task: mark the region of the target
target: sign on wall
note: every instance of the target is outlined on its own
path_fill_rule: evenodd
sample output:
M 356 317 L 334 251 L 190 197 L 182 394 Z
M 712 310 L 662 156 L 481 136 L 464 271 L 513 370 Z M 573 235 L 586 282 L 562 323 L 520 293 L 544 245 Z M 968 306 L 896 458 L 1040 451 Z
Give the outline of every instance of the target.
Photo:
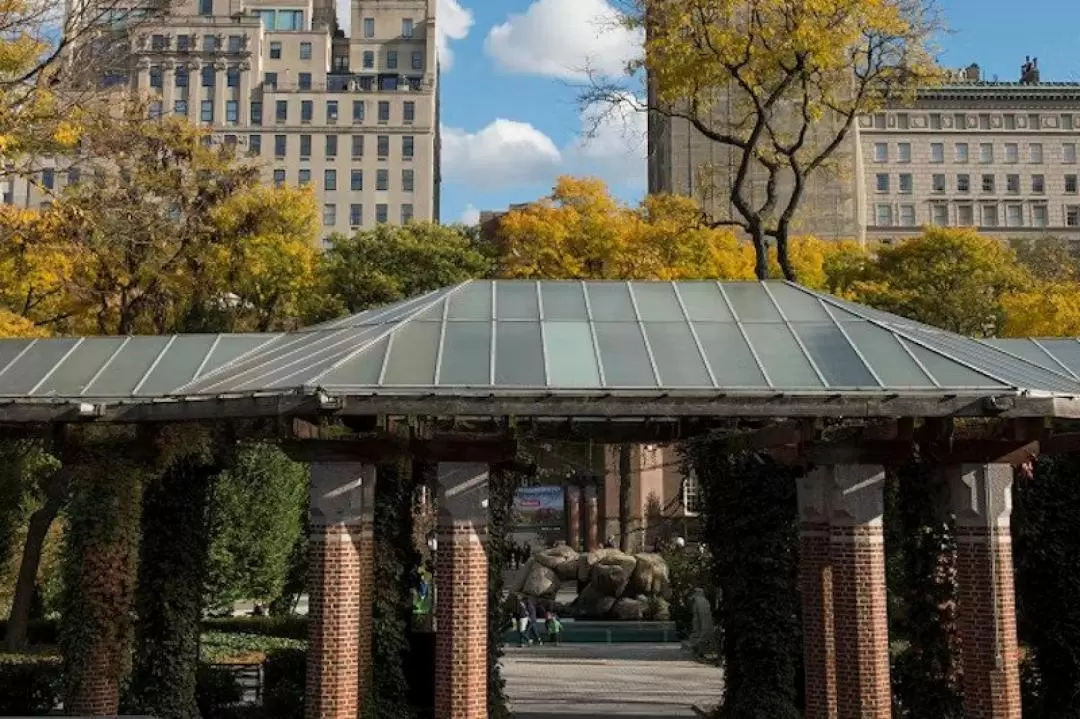
M 518 489 L 515 495 L 512 511 L 512 520 L 516 531 L 550 531 L 563 529 L 565 512 L 564 497 L 564 488 L 560 486 L 539 486 Z

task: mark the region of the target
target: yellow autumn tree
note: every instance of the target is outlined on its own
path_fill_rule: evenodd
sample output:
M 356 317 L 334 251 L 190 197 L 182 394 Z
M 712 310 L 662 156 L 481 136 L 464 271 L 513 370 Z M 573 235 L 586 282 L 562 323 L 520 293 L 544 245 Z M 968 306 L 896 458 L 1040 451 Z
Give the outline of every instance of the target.
M 602 180 L 560 177 L 551 196 L 512 211 L 500 219 L 496 240 L 503 276 L 523 278 L 666 279 L 710 278 L 752 278 L 752 259 L 730 231 L 710 228 L 702 222 L 700 211 L 691 199 L 669 196 L 650 196 L 637 207 L 626 206 L 611 196 Z
M 1031 273 L 1034 282 L 1025 290 L 1009 294 L 1001 300 L 1006 317 L 1002 335 L 1016 337 L 1080 337 L 1080 264 L 1075 250 L 1069 240 L 1047 237 L 1034 240 L 1013 241 L 1011 245 L 1019 260 Z

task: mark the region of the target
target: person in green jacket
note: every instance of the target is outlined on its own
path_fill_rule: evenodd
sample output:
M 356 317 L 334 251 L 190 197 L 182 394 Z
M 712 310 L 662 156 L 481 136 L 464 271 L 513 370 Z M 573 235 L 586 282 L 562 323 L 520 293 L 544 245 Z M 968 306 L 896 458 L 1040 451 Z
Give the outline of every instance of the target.
M 549 642 L 553 643 L 556 647 L 560 645 L 560 637 L 563 627 L 562 623 L 553 612 L 548 612 L 546 616 L 546 620 L 545 624 Z

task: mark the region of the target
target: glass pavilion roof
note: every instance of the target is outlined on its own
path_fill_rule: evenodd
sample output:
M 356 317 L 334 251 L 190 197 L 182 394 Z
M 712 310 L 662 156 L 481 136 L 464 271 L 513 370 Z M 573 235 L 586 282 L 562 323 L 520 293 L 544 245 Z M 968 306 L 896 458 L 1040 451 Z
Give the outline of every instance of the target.
M 323 391 L 339 395 L 453 394 L 582 394 L 627 391 L 676 391 L 704 396 L 770 392 L 789 394 L 908 393 L 980 395 L 1016 392 L 1080 397 L 1080 343 L 1073 340 L 972 340 L 784 282 L 648 281 L 473 281 L 292 333 L 111 338 L 0 339 L 0 401 L 131 401 Z

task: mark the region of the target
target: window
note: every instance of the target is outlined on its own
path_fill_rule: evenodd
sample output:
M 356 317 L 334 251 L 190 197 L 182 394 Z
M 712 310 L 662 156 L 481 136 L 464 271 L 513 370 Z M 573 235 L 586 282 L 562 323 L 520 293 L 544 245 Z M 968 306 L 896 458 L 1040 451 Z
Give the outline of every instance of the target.
M 930 161 L 934 163 L 940 163 L 944 162 L 944 143 L 931 143 L 930 147 L 931 153 Z
M 1041 174 L 1034 174 L 1031 179 L 1032 181 L 1032 193 L 1038 195 L 1045 194 L 1045 177 Z
M 306 186 L 310 184 L 311 180 L 311 170 L 306 168 L 298 170 L 298 186 Z
M 68 185 L 77 185 L 80 180 L 80 170 L 75 167 L 69 167 L 67 172 L 68 180 Z
M 332 226 L 336 224 L 336 205 L 331 203 L 323 205 L 322 220 L 323 226 Z
M 1046 227 L 1048 223 L 1048 209 L 1046 205 L 1040 204 L 1035 204 L 1031 206 L 1031 213 L 1032 225 L 1035 227 Z
M 329 134 L 325 136 L 325 156 L 328 158 L 333 158 L 337 156 L 338 150 L 338 135 Z
M 300 155 L 302 159 L 310 158 L 312 145 L 312 136 L 309 134 L 303 134 L 299 136 L 300 151 Z
M 1077 160 L 1076 143 L 1064 143 L 1062 146 L 1062 160 L 1064 164 L 1076 164 Z
M 1072 205 L 1065 207 L 1065 222 L 1066 226 L 1075 227 L 1080 225 L 1080 206 Z
M 252 125 L 258 126 L 262 124 L 262 113 L 263 109 L 262 102 L 254 101 L 250 105 L 250 121 Z
M 974 222 L 974 218 L 973 205 L 968 204 L 957 205 L 957 224 L 961 226 L 973 226 Z
M 984 164 L 989 164 L 993 162 L 993 145 L 990 143 L 980 143 L 980 162 Z M 1006 149 L 1006 162 L 1009 162 L 1008 156 L 1009 154 L 1008 149 Z M 1016 146 L 1013 143 L 1014 151 Z M 1016 162 L 1015 158 L 1012 162 Z
M 995 176 L 992 174 L 984 174 L 981 178 L 981 183 L 982 193 L 987 194 L 991 194 L 995 192 Z
M 888 162 L 888 144 L 883 142 L 874 143 L 874 162 Z
M 174 114 L 186 116 L 188 115 L 188 104 L 187 100 L 182 99 L 174 101 Z
M 332 72 L 337 73 L 347 73 L 349 70 L 349 59 L 347 55 L 334 55 L 332 58 Z
M 239 54 L 242 49 L 244 40 L 243 36 L 233 35 L 228 36 L 228 52 L 231 54 Z
M 1010 174 L 1006 176 L 1007 182 L 1006 192 L 1009 194 L 1019 194 L 1020 190 L 1020 176 L 1017 174 Z M 985 190 L 985 178 L 989 176 L 984 176 L 984 192 L 992 192 L 992 190 Z
M 1005 216 L 1006 226 L 1011 227 L 1021 227 L 1023 224 L 1023 210 L 1022 205 L 1015 203 L 1010 203 L 1005 206 L 1006 211 Z
M 190 51 L 192 44 L 190 35 L 182 34 L 177 36 L 177 50 L 180 52 L 186 52 Z
M 233 134 L 225 134 L 224 137 L 224 144 L 228 147 L 235 149 L 238 139 L 237 135 Z
M 898 129 L 909 129 L 910 124 L 909 117 L 908 113 L 896 113 L 896 120 Z
M 418 50 L 411 51 L 411 69 L 416 70 L 423 70 L 423 57 L 422 52 Z
M 1030 161 L 1033 164 L 1043 164 L 1043 147 L 1042 143 L 1032 143 L 1029 145 Z
M 414 152 L 415 140 L 414 136 L 404 135 L 402 138 L 402 155 L 403 159 L 408 160 L 414 158 Z M 886 184 L 888 182 L 886 174 Z
M 379 203 L 381 204 L 376 204 L 376 219 L 375 217 L 376 223 L 386 223 L 388 220 L 388 205 Z
M 900 205 L 900 211 L 899 215 L 900 219 L 900 226 L 911 227 L 916 226 L 916 210 L 913 204 Z
M 969 147 L 968 143 L 957 143 L 955 146 L 955 161 L 958 163 L 967 163 L 969 160 Z
M 385 169 L 378 169 L 376 173 L 376 191 L 385 191 L 389 190 L 389 171 Z
M 365 114 L 365 103 L 361 100 L 354 100 L 352 104 L 352 122 L 355 124 L 359 124 L 364 122 Z
M 413 205 L 410 203 L 403 203 L 401 206 L 401 224 L 406 224 L 413 219 Z
M 275 169 L 273 172 L 273 182 L 275 186 L 280 187 L 284 185 L 285 181 L 285 169 Z
M 275 10 L 258 10 L 257 13 L 266 31 L 270 31 L 274 30 L 275 20 Z
M 398 89 L 398 74 L 384 74 L 379 77 L 379 90 L 384 91 L 394 91 Z
M 362 67 L 365 69 L 374 69 L 374 51 L 364 51 L 362 55 Z
M 962 113 L 954 113 L 954 128 L 960 130 L 966 129 L 967 125 L 967 118 L 966 114 Z
M 55 172 L 52 168 L 42 169 L 42 184 L 45 189 L 52 190 L 55 186 Z
M 299 48 L 299 60 L 310 60 L 312 57 L 312 42 L 301 42 Z
M 932 174 L 932 192 L 938 194 L 944 193 L 946 190 L 946 178 L 944 174 Z
M 275 157 L 280 158 L 285 157 L 287 149 L 287 136 L 279 134 L 280 135 L 275 135 L 274 143 L 275 153 Z
M 886 129 L 886 115 L 883 113 L 876 113 L 873 119 L 874 129 Z
M 326 106 L 326 116 L 327 124 L 336 124 L 338 120 L 338 101 L 327 101 Z
M 415 101 L 405 101 L 403 104 L 403 119 L 404 123 L 411 123 L 415 121 Z M 910 144 L 909 146 L 909 152 L 910 150 Z
M 261 154 L 261 140 L 262 136 L 258 134 L 251 134 L 248 139 L 249 145 L 249 155 L 257 156 Z
M 300 72 L 298 75 L 298 81 L 299 89 L 304 91 L 311 90 L 312 86 L 312 74 L 308 72 Z
M 150 103 L 148 111 L 148 115 L 150 119 L 160 119 L 163 115 L 163 103 L 160 101 L 155 101 Z
M 163 72 L 161 66 L 152 66 L 149 70 L 149 84 L 151 88 L 161 89 L 163 86 Z
M 991 129 L 991 119 L 989 114 L 979 114 L 978 119 L 978 126 L 980 130 L 987 130 Z
M 1028 127 L 1033 130 L 1038 130 L 1041 126 L 1041 119 L 1039 113 L 1029 113 L 1028 116 Z
M 363 38 L 375 38 L 375 22 L 374 18 L 369 17 L 363 19 Z
M 942 130 L 942 115 L 939 113 L 931 113 L 929 116 L 929 123 L 930 129 L 937 130 Z
M 208 52 L 214 52 L 218 49 L 217 36 L 208 34 L 203 36 L 203 51 Z
M 875 210 L 875 225 L 882 227 L 887 227 L 892 226 L 892 207 L 887 204 L 877 204 Z
M 1064 176 L 1065 193 L 1072 194 L 1076 194 L 1078 185 L 1077 176 L 1076 174 L 1068 174 Z
M 271 41 L 269 53 L 270 53 L 270 59 L 281 59 L 282 55 L 282 43 L 279 41 Z
M 350 173 L 350 189 L 353 191 L 363 191 L 363 170 L 357 169 L 353 169 Z
M 184 88 L 188 87 L 189 77 L 188 69 L 185 67 L 178 67 L 175 69 L 174 82 L 176 88 Z
M 154 34 L 151 38 L 151 49 L 155 51 L 160 51 L 164 50 L 166 46 L 165 41 L 164 35 L 160 34 Z
M 389 136 L 383 135 L 377 136 L 377 156 L 381 159 L 385 159 L 389 154 Z
M 386 61 L 386 65 L 387 69 L 397 69 L 398 65 L 398 54 L 396 50 L 391 50 L 387 52 Z
M 313 101 L 309 100 L 305 100 L 301 102 L 301 123 L 311 123 L 313 119 Z
M 268 72 L 264 74 L 264 84 L 268 89 L 276 90 L 277 86 L 278 76 L 276 72 Z
M 402 169 L 401 188 L 403 192 L 410 192 L 414 191 L 414 170 L 410 169 Z
M 982 205 L 981 212 L 981 226 L 986 227 L 998 227 L 998 209 L 996 205 L 990 204 Z
M 215 74 L 216 76 L 215 68 L 211 65 L 204 65 L 201 70 L 201 83 L 202 87 L 215 87 Z
M 213 0 L 199 0 L 198 14 L 204 16 L 208 16 L 213 15 Z
M 275 107 L 275 118 L 277 123 L 286 123 L 288 115 L 288 100 L 277 100 Z
M 389 122 L 390 118 L 390 105 L 389 101 L 379 101 L 377 108 L 377 121 L 381 124 L 385 124 Z
M 1074 119 L 1073 115 L 1069 114 L 1063 114 L 1061 117 L 1061 128 L 1065 130 L 1074 130 Z
M 412 18 L 402 18 L 401 35 L 404 38 L 412 38 L 414 30 L 414 23 Z
M 966 174 L 958 174 L 956 178 L 956 189 L 958 193 L 966 194 L 970 192 L 970 175 L 965 173 Z
M 357 227 L 361 225 L 363 216 L 362 209 L 362 205 L 358 203 L 350 204 L 349 223 L 351 227 Z
M 226 71 L 227 79 L 227 87 L 238 87 L 240 83 L 240 69 L 236 66 L 229 66 Z
M 213 100 L 205 100 L 201 102 L 200 109 L 200 120 L 207 123 L 213 122 L 214 116 Z
M 913 190 L 913 176 L 909 173 L 899 173 L 898 190 L 900 194 L 912 194 Z
M 1005 114 L 1003 117 L 1004 128 L 1007 130 L 1016 130 L 1016 116 L 1013 114 Z
M 304 30 L 303 11 L 299 10 L 277 10 L 276 14 L 275 29 L 280 30 L 295 31 Z
M 239 120 L 238 113 L 238 101 L 232 100 L 226 102 L 226 124 L 237 124 Z
M 335 191 L 337 188 L 337 173 L 336 169 L 326 169 L 324 172 L 324 189 L 328 191 Z
M 889 193 L 889 173 L 878 173 L 876 176 L 876 192 L 881 193 Z
M 351 154 L 353 158 L 362 158 L 364 154 L 364 135 L 352 135 L 351 140 Z

